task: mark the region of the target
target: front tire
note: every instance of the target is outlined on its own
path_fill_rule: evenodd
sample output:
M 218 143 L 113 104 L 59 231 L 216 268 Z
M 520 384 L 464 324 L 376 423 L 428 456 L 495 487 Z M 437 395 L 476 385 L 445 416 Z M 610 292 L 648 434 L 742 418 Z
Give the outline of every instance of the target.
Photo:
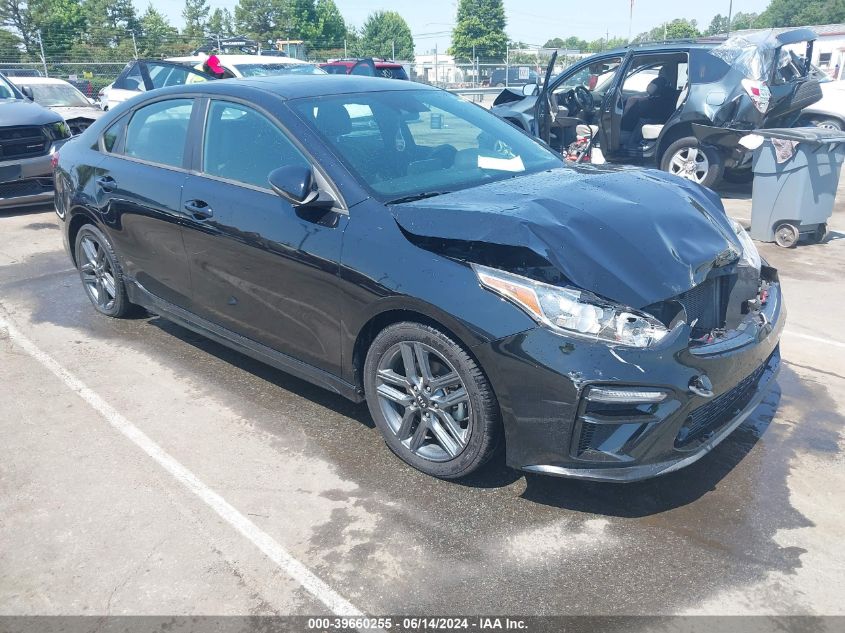
M 125 287 L 123 274 L 113 247 L 105 234 L 93 225 L 85 224 L 79 231 L 76 237 L 74 251 L 78 271 L 87 295 L 89 299 L 97 311 L 109 317 L 120 318 L 130 315 L 135 306 L 129 302 Z
M 700 146 L 698 140 L 694 137 L 686 137 L 676 141 L 670 145 L 662 155 L 660 165 L 662 170 L 692 181 L 709 188 L 714 187 L 721 177 L 723 169 L 723 161 L 718 152 L 711 148 Z
M 500 414 L 491 386 L 473 358 L 457 343 L 444 333 L 430 326 L 412 322 L 402 322 L 387 327 L 377 335 L 368 352 L 364 367 L 364 387 L 370 413 L 390 449 L 405 462 L 424 473 L 443 479 L 455 479 L 469 474 L 487 462 L 496 450 L 501 434 Z

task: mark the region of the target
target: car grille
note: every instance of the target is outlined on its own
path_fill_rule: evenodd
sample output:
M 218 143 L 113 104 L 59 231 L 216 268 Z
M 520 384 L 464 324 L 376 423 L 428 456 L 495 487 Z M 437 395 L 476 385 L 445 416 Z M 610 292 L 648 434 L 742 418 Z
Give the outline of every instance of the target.
M 49 138 L 40 126 L 15 126 L 0 128 L 0 161 L 26 158 L 44 155 L 48 152 L 50 145 Z
M 49 177 L 36 178 L 20 180 L 8 183 L 0 184 L 0 199 L 5 199 L 43 194 L 53 189 L 53 179 Z
M 676 437 L 675 448 L 683 448 L 698 440 L 704 439 L 736 416 L 748 403 L 756 393 L 760 380 L 769 364 L 771 356 L 766 362 L 730 390 L 692 411 Z

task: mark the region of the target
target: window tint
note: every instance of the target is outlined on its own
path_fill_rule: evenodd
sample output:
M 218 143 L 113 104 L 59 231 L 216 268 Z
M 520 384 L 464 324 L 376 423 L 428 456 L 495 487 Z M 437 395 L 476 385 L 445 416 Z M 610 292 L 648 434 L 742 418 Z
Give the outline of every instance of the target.
M 308 161 L 288 139 L 282 131 L 265 116 L 246 106 L 218 101 L 212 101 L 206 125 L 203 155 L 203 171 L 208 174 L 262 187 L 268 188 L 268 174 L 274 170 L 285 165 L 309 165 Z
M 432 90 L 408 90 L 352 94 L 292 101 L 292 107 L 320 134 L 330 147 L 355 175 L 378 195 L 390 200 L 425 192 L 453 190 L 560 166 L 561 158 L 489 112 L 449 93 Z
M 152 83 L 155 88 L 159 88 L 177 85 L 183 85 L 187 83 L 196 83 L 206 81 L 205 77 L 187 67 L 166 65 L 147 62 L 147 67 Z
M 127 117 L 122 117 L 120 120 L 110 126 L 103 136 L 103 144 L 106 151 L 110 152 L 114 151 L 119 139 L 123 136 L 126 126 Z
M 730 65 L 723 60 L 707 51 L 696 49 L 692 49 L 691 54 L 691 65 L 692 73 L 690 77 L 690 82 L 703 84 L 715 82 L 721 80 L 727 73 L 730 69 Z
M 184 151 L 193 103 L 193 99 L 175 99 L 155 103 L 139 109 L 132 117 L 127 130 L 125 155 L 170 166 L 181 167 L 183 163 Z

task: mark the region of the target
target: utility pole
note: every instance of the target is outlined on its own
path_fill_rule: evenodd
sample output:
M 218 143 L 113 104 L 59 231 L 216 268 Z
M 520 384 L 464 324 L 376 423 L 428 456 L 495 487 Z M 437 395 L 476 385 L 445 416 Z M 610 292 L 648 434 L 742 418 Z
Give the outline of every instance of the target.
M 634 0 L 630 0 L 629 24 L 628 43 L 630 44 L 632 36 L 632 24 L 633 18 Z
M 729 10 L 727 22 L 727 30 L 726 37 L 729 37 L 731 29 L 732 11 L 732 0 L 730 0 L 729 3 Z
M 476 46 L 473 42 L 473 52 L 472 56 L 475 67 L 473 75 L 473 87 L 476 87 L 477 81 L 477 74 L 478 70 L 477 67 Z
M 391 61 L 395 61 L 396 57 L 395 46 L 395 40 L 392 40 L 392 56 Z
M 345 37 L 344 42 L 344 58 L 348 58 L 347 44 L 347 40 Z
M 136 38 L 134 30 L 130 31 L 132 37 L 135 60 L 136 59 L 140 58 L 139 57 L 137 45 Z
M 37 32 L 41 58 L 45 77 L 49 77 L 48 72 L 44 50 L 43 46 L 43 42 L 40 29 Z
M 507 44 L 506 49 L 506 58 L 505 87 L 508 87 L 509 83 L 509 44 Z

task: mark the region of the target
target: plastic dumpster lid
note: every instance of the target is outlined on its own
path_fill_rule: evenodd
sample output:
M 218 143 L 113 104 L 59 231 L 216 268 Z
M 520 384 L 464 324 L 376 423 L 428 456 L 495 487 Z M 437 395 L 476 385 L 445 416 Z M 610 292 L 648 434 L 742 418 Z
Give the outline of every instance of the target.
M 834 130 L 825 128 L 813 127 L 802 127 L 798 128 L 774 128 L 753 130 L 753 133 L 766 138 L 775 138 L 800 142 L 823 143 L 841 143 L 845 142 L 845 131 Z

